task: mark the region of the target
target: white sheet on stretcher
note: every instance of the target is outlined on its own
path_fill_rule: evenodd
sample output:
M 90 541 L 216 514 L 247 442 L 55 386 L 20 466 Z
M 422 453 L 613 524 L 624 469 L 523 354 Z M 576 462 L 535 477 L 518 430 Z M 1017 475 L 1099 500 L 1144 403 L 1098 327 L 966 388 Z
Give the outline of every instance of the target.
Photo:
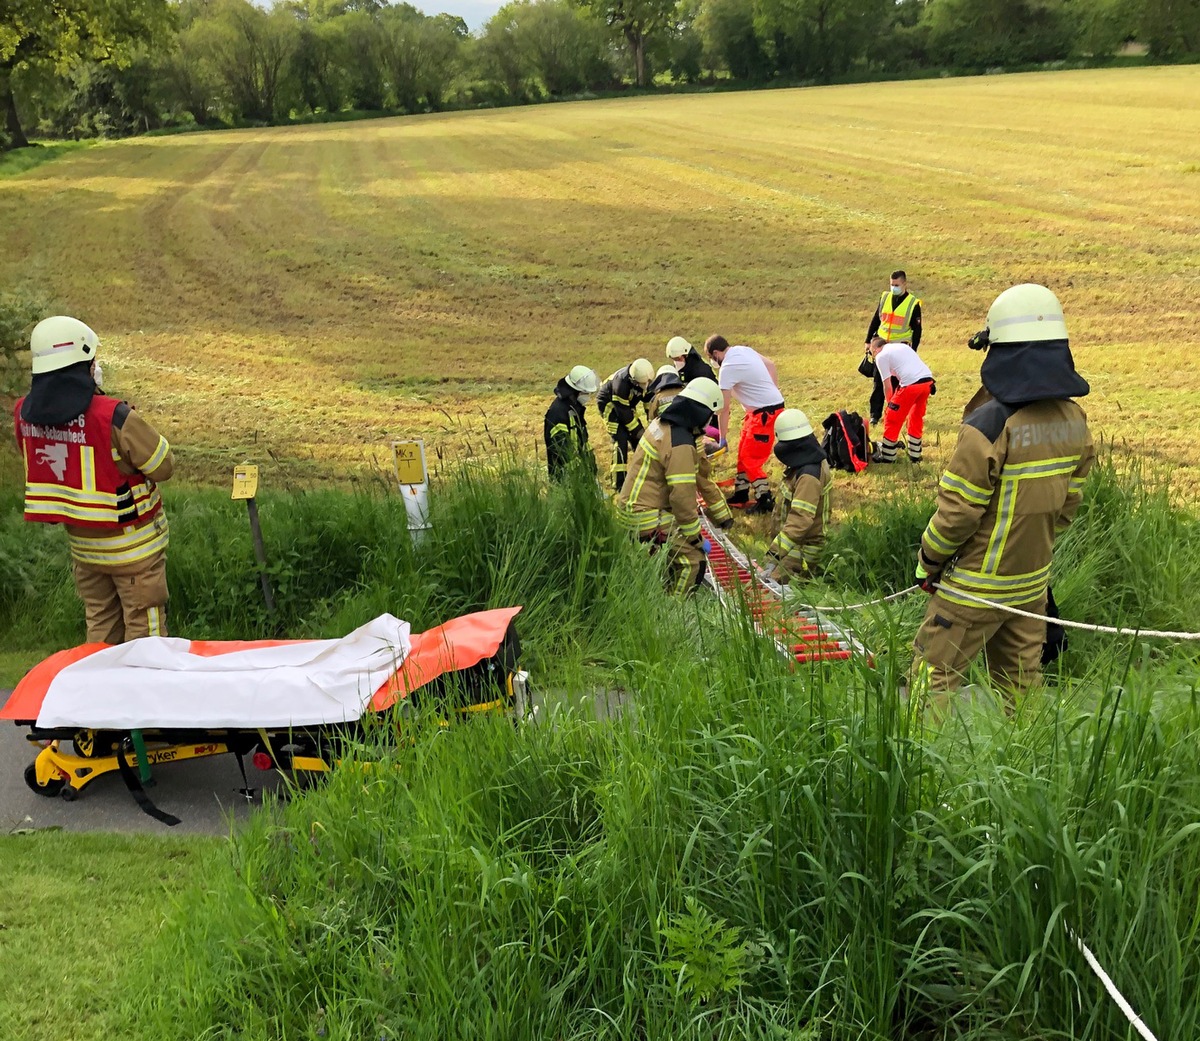
M 380 685 L 400 666 L 410 650 L 409 624 L 385 613 L 343 638 L 245 650 L 210 656 L 189 653 L 190 640 L 166 637 L 147 637 L 100 651 L 62 669 L 48 687 L 37 722 L 39 726 L 118 729 L 171 728 L 247 728 L 299 726 L 356 721 Z

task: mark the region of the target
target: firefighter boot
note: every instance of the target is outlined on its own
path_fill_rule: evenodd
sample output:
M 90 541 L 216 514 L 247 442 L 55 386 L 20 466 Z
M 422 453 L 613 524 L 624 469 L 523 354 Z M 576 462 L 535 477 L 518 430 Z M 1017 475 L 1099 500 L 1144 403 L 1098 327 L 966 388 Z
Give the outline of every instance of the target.
M 908 456 L 910 461 L 915 464 L 922 462 L 922 438 L 909 435 L 907 439 Z
M 747 506 L 750 501 L 750 483 L 744 473 L 737 473 L 735 480 L 735 489 L 732 495 L 726 497 L 726 503 L 731 506 L 741 508 Z
M 761 514 L 771 514 L 774 510 L 775 502 L 768 479 L 760 479 L 753 482 L 751 490 L 755 500 L 754 504 L 748 509 L 746 513 Z

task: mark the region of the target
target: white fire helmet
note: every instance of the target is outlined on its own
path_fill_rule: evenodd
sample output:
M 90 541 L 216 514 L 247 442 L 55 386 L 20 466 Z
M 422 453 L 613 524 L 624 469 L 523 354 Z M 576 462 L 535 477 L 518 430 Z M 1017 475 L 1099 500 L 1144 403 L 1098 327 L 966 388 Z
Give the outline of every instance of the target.
M 692 348 L 691 343 L 681 336 L 674 336 L 668 342 L 666 346 L 666 358 L 673 359 L 687 356 Z
M 91 328 L 75 318 L 64 316 L 55 316 L 44 319 L 35 326 L 31 334 L 32 373 L 36 375 L 53 372 L 83 361 L 95 361 L 100 339 Z
M 716 382 L 706 377 L 701 377 L 691 380 L 680 393 L 678 397 L 696 401 L 704 405 L 712 412 L 717 412 L 723 406 L 723 396 Z
M 1010 288 L 999 295 L 989 309 L 987 319 L 988 341 L 991 345 L 1068 339 L 1062 306 L 1054 293 L 1046 287 L 1026 282 Z
M 794 441 L 813 434 L 814 430 L 808 418 L 802 410 L 794 408 L 785 408 L 777 417 L 774 430 L 776 439 L 780 441 Z
M 595 371 L 583 365 L 575 365 L 566 376 L 567 385 L 578 391 L 587 394 L 595 394 L 599 389 L 599 381 Z
M 644 358 L 638 358 L 629 365 L 629 377 L 635 383 L 644 388 L 654 377 L 654 370 L 650 361 Z

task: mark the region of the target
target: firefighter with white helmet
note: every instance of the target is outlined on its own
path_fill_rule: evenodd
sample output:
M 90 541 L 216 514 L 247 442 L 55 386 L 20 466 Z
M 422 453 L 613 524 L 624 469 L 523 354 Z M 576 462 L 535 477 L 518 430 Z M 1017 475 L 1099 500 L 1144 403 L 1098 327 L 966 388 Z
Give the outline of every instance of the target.
M 824 452 L 805 413 L 796 408 L 787 408 L 780 413 L 776 421 L 774 454 L 785 468 L 776 514 L 777 532 L 767 552 L 767 564 L 762 573 L 764 578 L 785 582 L 792 576 L 809 578 L 819 563 L 831 509 L 832 474 Z
M 733 527 L 733 514 L 720 488 L 712 477 L 711 455 L 718 447 L 717 442 L 708 439 L 708 432 L 713 428 L 709 428 L 696 440 L 699 451 L 697 474 L 697 488 L 704 505 L 707 516 L 722 529 Z M 648 420 L 653 420 L 683 389 L 684 385 L 674 365 L 663 365 L 648 388 L 649 400 L 646 407 Z
M 683 389 L 684 383 L 674 365 L 669 364 L 660 367 L 647 387 L 645 408 L 648 421 L 652 421 L 657 415 L 659 411 Z
M 629 456 L 636 448 L 644 430 L 644 408 L 639 414 L 639 408 L 646 401 L 647 389 L 655 374 L 652 364 L 646 358 L 639 358 L 628 365 L 616 371 L 602 384 L 597 394 L 596 403 L 613 443 L 613 463 L 612 470 L 615 490 L 620 492 L 626 476 Z
M 986 650 L 989 673 L 1009 703 L 1040 680 L 1046 623 L 979 604 L 979 600 L 1044 615 L 1055 538 L 1072 523 L 1081 503 L 1084 480 L 1095 458 L 1085 413 L 1073 399 L 1087 395 L 1090 386 L 1075 370 L 1062 308 L 1053 291 L 1041 285 L 1021 284 L 1001 293 L 988 312 L 988 327 L 971 338 L 970 347 L 988 350 L 979 375 L 991 399 L 966 416 L 952 457 L 939 483 L 937 510 L 924 531 L 918 553 L 917 578 L 933 595 L 915 641 L 921 674 L 939 707 L 960 683 L 979 650 Z
M 589 442 L 585 411 L 587 405 L 599 389 L 599 381 L 594 371 L 583 365 L 576 365 L 556 385 L 553 400 L 546 413 L 544 423 L 544 437 L 549 475 L 552 480 L 560 479 L 566 472 L 571 463 L 577 461 L 594 473 L 597 465 Z
M 681 390 L 649 425 L 630 461 L 629 477 L 617 499 L 619 514 L 634 536 L 653 550 L 667 544 L 672 575 L 671 590 L 676 596 L 685 596 L 704 580 L 706 560 L 698 508 L 696 479 L 700 456 L 696 443 L 723 399 L 715 381 L 698 378 Z
M 691 343 L 681 336 L 673 336 L 666 345 L 666 356 L 679 375 L 684 384 L 695 378 L 707 378 L 716 381 L 717 375 Z
M 55 316 L 40 321 L 31 333 L 32 379 L 30 391 L 17 402 L 14 413 L 16 437 L 26 473 L 24 512 L 26 521 L 63 525 L 67 532 L 76 588 L 85 608 L 88 641 L 115 644 L 139 637 L 166 634 L 168 526 L 157 484 L 173 475 L 173 457 L 168 443 L 127 403 L 102 394 L 96 380 L 99 339 L 91 328 L 73 317 Z

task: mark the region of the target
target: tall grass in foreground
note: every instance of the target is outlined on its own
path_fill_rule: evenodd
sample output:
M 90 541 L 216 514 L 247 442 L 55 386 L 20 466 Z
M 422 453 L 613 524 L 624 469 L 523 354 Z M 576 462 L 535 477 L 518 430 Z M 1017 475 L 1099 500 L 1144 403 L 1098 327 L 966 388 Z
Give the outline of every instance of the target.
M 705 662 L 681 653 L 639 682 L 636 715 L 605 723 L 562 712 L 550 724 L 521 728 L 493 720 L 445 729 L 418 719 L 389 750 L 363 748 L 375 767 L 342 766 L 326 786 L 260 817 L 234 842 L 229 871 L 181 903 L 177 928 L 153 952 L 162 971 L 149 996 L 161 1027 L 189 1037 L 286 1038 L 1126 1038 L 1127 1029 L 1067 936 L 1068 925 L 1082 934 L 1162 1039 L 1196 1037 L 1200 955 L 1200 779 L 1193 761 L 1199 718 L 1190 692 L 1156 695 L 1139 683 L 1098 693 L 1098 704 L 1038 702 L 1015 720 L 970 713 L 937 734 L 915 729 L 897 694 L 898 673 L 856 666 L 792 674 L 731 619 L 723 640 Z
M 542 652 L 537 681 L 570 695 L 537 726 L 484 718 L 447 728 L 419 715 L 367 743 L 322 786 L 258 816 L 232 846 L 227 870 L 181 898 L 174 926 L 148 947 L 152 978 L 129 1012 L 140 1036 L 247 1039 L 678 1039 L 761 1038 L 1124 1041 L 1131 1033 L 1073 945 L 1068 926 L 1085 939 L 1162 1040 L 1189 1041 L 1200 1033 L 1200 773 L 1194 764 L 1200 721 L 1188 652 L 1146 651 L 1139 641 L 1081 641 L 1051 685 L 1010 718 L 970 705 L 939 730 L 928 730 L 900 697 L 912 627 L 903 611 L 879 611 L 869 623 L 877 661 L 790 669 L 768 644 L 710 600 L 675 606 L 660 594 L 656 572 L 619 537 L 585 481 L 546 495 L 527 474 L 463 475 L 444 491 L 438 527 L 420 547 L 381 537 L 369 502 L 353 530 L 367 560 L 353 592 L 314 596 L 330 626 L 386 606 L 415 619 L 526 597 L 522 633 Z M 1094 501 L 1062 553 L 1097 580 L 1063 596 L 1082 613 L 1114 609 L 1187 628 L 1190 584 L 1200 577 L 1194 525 L 1138 480 L 1102 467 L 1090 483 Z M 631 699 L 618 717 L 599 721 L 568 706 L 600 685 L 627 689 Z M 863 536 L 856 552 L 885 566 L 907 538 L 900 523 L 878 544 Z M 320 563 L 343 568 L 332 546 Z M 1179 577 L 1156 588 L 1158 572 Z

